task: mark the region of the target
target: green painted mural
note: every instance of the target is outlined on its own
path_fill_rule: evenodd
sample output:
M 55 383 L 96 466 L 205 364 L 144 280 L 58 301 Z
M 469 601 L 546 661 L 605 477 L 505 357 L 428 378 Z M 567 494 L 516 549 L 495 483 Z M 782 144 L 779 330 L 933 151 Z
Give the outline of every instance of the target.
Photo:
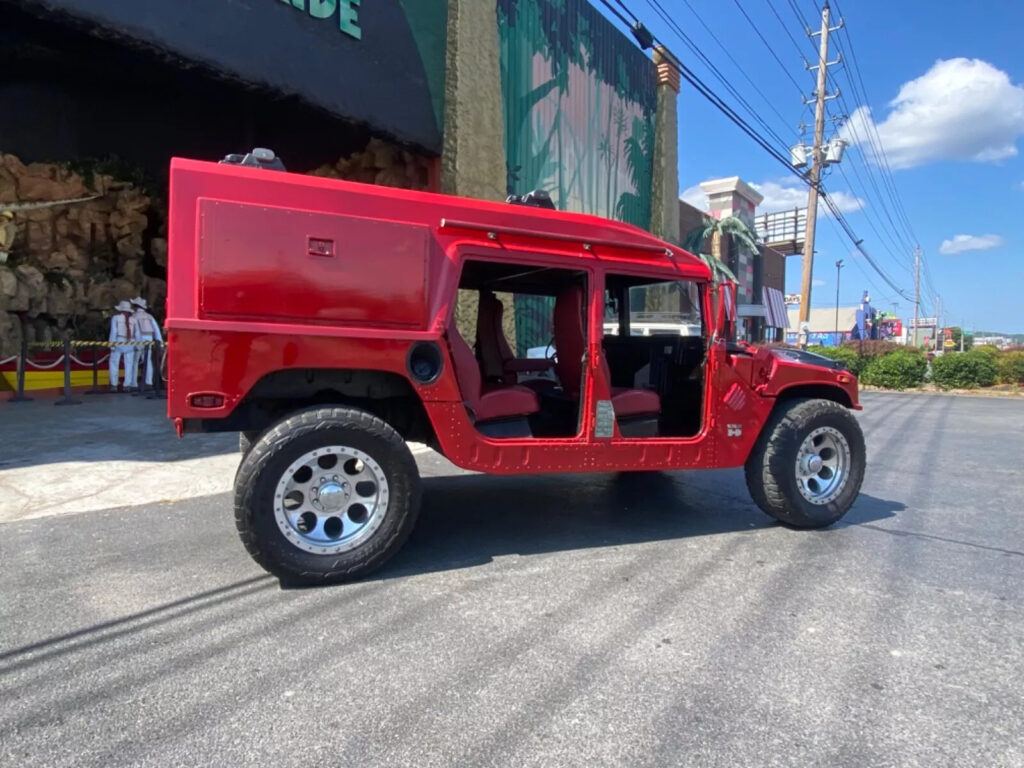
M 559 209 L 588 213 L 614 218 L 646 228 L 650 224 L 654 142 L 654 120 L 657 100 L 654 68 L 650 58 L 585 0 L 498 0 L 508 192 L 521 194 L 534 189 L 546 189 Z M 516 337 L 519 354 L 550 341 L 550 300 L 516 298 Z
M 439 132 L 443 128 L 446 66 L 447 24 L 447 0 L 399 0 L 422 62 L 423 68 L 430 94 L 436 122 Z

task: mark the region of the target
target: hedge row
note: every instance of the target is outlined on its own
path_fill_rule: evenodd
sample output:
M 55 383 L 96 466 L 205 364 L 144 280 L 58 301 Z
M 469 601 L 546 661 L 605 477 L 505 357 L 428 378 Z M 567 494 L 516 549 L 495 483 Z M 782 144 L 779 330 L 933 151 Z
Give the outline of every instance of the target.
M 951 352 L 935 357 L 930 366 L 923 352 L 888 342 L 851 342 L 838 347 L 813 347 L 814 352 L 841 362 L 865 384 L 892 389 L 907 389 L 920 386 L 929 380 L 942 389 L 967 389 L 990 386 L 996 383 L 1024 384 L 1024 350 L 1001 351 L 995 348 L 982 347 L 963 353 Z

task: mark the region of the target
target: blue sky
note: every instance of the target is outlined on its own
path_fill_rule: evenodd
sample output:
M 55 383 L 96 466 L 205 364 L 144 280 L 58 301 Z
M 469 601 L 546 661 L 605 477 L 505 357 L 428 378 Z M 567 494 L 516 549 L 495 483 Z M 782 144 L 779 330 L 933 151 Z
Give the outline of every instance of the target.
M 830 92 L 838 85 L 845 98 L 830 103 L 831 113 L 851 116 L 842 135 L 863 141 L 874 125 L 886 153 L 892 180 L 927 264 L 922 281 L 923 313 L 934 312 L 934 294 L 941 295 L 944 323 L 1014 333 L 1024 332 L 1024 161 L 1019 153 L 1024 143 L 1024 4 L 1010 0 L 940 0 L 927 4 L 884 0 L 842 0 L 839 5 L 848 28 L 837 36 L 847 62 L 830 70 Z M 815 86 L 799 55 L 814 55 L 787 0 L 661 0 L 662 6 L 784 141 L 796 143 L 801 119 L 811 126 L 812 114 L 802 106 L 795 79 L 809 95 Z M 684 82 L 680 102 L 680 189 L 690 201 L 700 203 L 699 181 L 736 174 L 762 189 L 769 207 L 789 207 L 805 196 L 798 181 Z M 833 169 L 824 181 L 869 253 L 908 296 L 913 296 L 911 237 L 907 227 L 894 227 L 889 220 L 900 221 L 871 147 L 866 143 L 849 148 L 840 171 Z M 852 306 L 869 289 L 875 306 L 912 318 L 913 303 L 895 294 L 824 215 L 819 220 L 812 306 L 833 306 L 836 299 L 836 259 L 844 258 L 839 303 Z M 645 0 L 632 0 L 626 3 L 686 64 L 737 108 L 738 104 Z M 787 292 L 799 291 L 800 259 L 792 256 L 787 264 Z M 821 23 L 816 0 L 792 0 L 810 22 Z M 855 69 L 850 64 L 850 43 L 863 79 L 867 103 L 854 96 Z M 748 82 L 704 28 L 694 10 L 727 48 L 757 89 Z M 787 68 L 777 63 L 738 8 L 739 2 Z M 772 11 L 773 6 L 800 48 L 799 52 Z

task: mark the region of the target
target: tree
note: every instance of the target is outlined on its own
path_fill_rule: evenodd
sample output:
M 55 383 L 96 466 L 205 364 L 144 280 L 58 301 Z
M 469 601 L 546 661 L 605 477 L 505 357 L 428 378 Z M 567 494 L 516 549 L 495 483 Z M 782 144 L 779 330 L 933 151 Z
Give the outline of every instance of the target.
M 757 253 L 760 249 L 757 235 L 738 218 L 732 215 L 721 219 L 705 216 L 700 226 L 692 230 L 685 238 L 683 248 L 705 259 L 711 269 L 716 282 L 720 282 L 722 277 L 737 282 L 736 277 L 728 268 L 722 252 L 722 236 L 727 235 L 740 245 L 750 251 Z M 705 245 L 709 237 L 711 241 L 711 259 L 706 258 Z
M 954 326 L 950 328 L 951 336 L 954 345 L 953 349 L 959 351 L 961 342 L 962 328 Z M 964 352 L 973 348 L 973 335 L 969 334 L 965 334 L 963 342 L 963 346 Z

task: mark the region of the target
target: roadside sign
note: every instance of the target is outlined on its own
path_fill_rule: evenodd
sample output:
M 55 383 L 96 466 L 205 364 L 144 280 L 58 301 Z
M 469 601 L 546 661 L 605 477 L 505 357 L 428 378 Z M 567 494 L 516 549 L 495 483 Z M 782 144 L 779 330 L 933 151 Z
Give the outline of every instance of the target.
M 956 346 L 954 341 L 951 339 L 946 339 L 943 346 L 946 348 L 952 348 Z

